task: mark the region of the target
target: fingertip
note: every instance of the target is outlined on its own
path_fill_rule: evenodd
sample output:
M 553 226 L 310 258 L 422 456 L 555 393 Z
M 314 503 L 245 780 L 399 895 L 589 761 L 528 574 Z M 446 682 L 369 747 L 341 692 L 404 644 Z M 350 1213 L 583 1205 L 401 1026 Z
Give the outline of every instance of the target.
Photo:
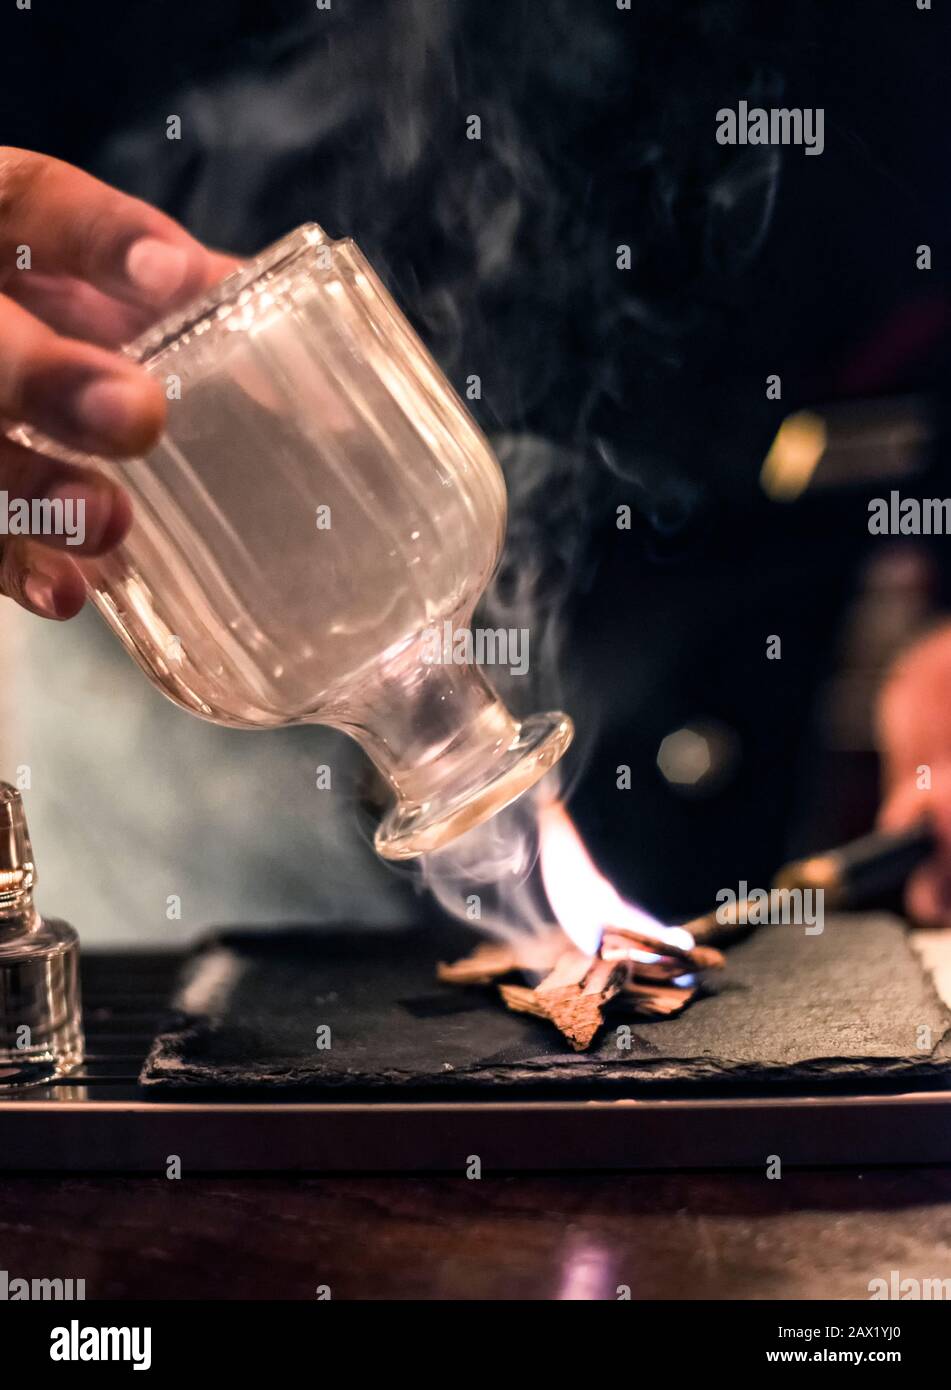
M 166 412 L 165 400 L 157 383 L 141 371 L 94 379 L 79 392 L 74 402 L 74 414 L 77 425 L 84 433 L 86 446 L 90 451 L 120 457 L 138 456 L 146 453 L 155 445 L 164 427 Z
M 150 234 L 140 236 L 127 248 L 122 264 L 120 291 L 124 297 L 147 309 L 158 312 L 172 309 L 185 303 L 217 282 L 234 267 L 229 258 L 210 252 L 177 226 L 166 235 Z
M 56 621 L 66 621 L 75 616 L 83 607 L 86 595 L 84 582 L 76 566 L 68 559 L 61 563 L 28 568 L 20 580 L 21 605 L 37 616 Z
M 141 366 L 109 352 L 51 334 L 36 345 L 33 354 L 21 367 L 22 381 L 11 414 L 36 427 L 59 443 L 81 454 L 123 458 L 144 455 L 155 445 L 164 427 L 167 401 L 159 384 Z
M 153 236 L 143 236 L 134 241 L 126 253 L 123 268 L 127 281 L 145 304 L 156 305 L 170 301 L 181 291 L 189 277 L 190 259 L 187 249 Z
M 167 412 L 166 399 L 157 381 L 139 369 L 130 380 L 134 384 L 138 399 L 136 404 L 131 408 L 127 423 L 128 427 L 126 442 L 130 454 L 135 455 L 145 454 L 155 446 L 165 427 Z
M 86 588 L 80 572 L 73 564 L 59 572 L 53 582 L 53 615 L 56 621 L 66 621 L 76 616 L 84 606 L 86 598 Z
M 109 551 L 119 544 L 129 532 L 133 518 L 133 509 L 128 495 L 120 488 L 110 485 L 111 493 L 111 505 L 106 523 L 94 549 L 90 549 L 89 553 L 98 555 Z
M 106 553 L 120 543 L 130 528 L 133 513 L 129 498 L 116 483 L 96 472 L 71 470 L 46 488 L 43 498 L 56 506 L 68 507 L 74 523 L 69 530 L 64 529 L 33 537 L 37 543 L 55 550 L 75 548 L 76 553 L 92 556 Z
M 941 896 L 939 890 L 937 873 L 933 866 L 929 865 L 920 869 L 910 878 L 906 887 L 905 902 L 909 916 L 918 924 L 931 926 L 938 925 L 941 920 Z

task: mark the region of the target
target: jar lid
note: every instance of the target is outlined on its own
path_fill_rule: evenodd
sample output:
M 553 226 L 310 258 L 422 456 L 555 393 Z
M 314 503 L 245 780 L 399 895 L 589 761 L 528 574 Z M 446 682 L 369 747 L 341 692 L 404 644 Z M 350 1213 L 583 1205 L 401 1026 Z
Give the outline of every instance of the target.
M 9 784 L 0 782 L 0 909 L 20 903 L 23 895 L 32 892 L 35 881 L 33 854 L 24 808 L 19 791 Z

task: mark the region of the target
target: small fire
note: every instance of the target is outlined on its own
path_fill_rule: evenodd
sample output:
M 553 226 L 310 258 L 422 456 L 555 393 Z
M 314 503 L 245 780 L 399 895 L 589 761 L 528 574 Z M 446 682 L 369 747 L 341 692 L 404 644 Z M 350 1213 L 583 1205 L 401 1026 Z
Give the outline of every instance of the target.
M 563 805 L 553 800 L 539 808 L 540 856 L 542 879 L 551 908 L 564 931 L 581 951 L 592 956 L 598 952 L 605 928 L 612 927 L 631 930 L 689 950 L 695 943 L 690 932 L 682 928 L 665 926 L 649 914 L 625 900 L 595 866 L 577 830 Z M 634 950 L 631 957 L 649 963 L 660 958 L 657 954 Z

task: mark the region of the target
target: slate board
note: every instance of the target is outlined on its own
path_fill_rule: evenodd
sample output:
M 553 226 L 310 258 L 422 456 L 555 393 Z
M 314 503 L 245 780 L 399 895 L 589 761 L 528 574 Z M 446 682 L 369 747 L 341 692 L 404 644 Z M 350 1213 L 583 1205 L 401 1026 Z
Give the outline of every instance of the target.
M 506 1010 L 491 987 L 457 988 L 435 982 L 435 963 L 465 954 L 479 938 L 453 924 L 392 932 L 296 928 L 221 931 L 199 946 L 186 964 L 169 1026 L 156 1038 L 139 1081 L 150 1089 L 330 1093 L 338 1100 L 373 1093 L 377 1098 L 467 1094 L 563 1095 L 674 1090 L 712 1094 L 739 1089 L 947 1086 L 951 1081 L 951 1019 L 896 919 L 882 914 L 828 918 L 823 935 L 806 937 L 801 927 L 770 926 L 729 949 L 727 969 L 716 977 L 709 992 L 675 1019 L 649 1020 L 613 1012 L 590 1052 L 574 1054 L 547 1023 Z M 316 1029 L 329 1024 L 333 1044 L 326 1051 L 316 1048 Z M 631 1025 L 631 1048 L 618 1050 L 617 1024 Z

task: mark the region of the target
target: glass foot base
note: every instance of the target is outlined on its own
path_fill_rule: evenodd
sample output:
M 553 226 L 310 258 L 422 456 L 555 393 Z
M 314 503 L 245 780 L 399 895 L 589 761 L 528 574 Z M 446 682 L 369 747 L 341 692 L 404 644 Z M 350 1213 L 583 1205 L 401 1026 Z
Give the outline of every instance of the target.
M 375 848 L 382 857 L 392 860 L 406 860 L 439 850 L 461 834 L 488 819 L 536 784 L 560 759 L 570 744 L 575 731 L 571 719 L 561 712 L 530 716 L 520 724 L 518 736 L 493 765 L 491 777 L 453 798 L 422 803 L 399 802 L 382 821 L 375 835 Z

